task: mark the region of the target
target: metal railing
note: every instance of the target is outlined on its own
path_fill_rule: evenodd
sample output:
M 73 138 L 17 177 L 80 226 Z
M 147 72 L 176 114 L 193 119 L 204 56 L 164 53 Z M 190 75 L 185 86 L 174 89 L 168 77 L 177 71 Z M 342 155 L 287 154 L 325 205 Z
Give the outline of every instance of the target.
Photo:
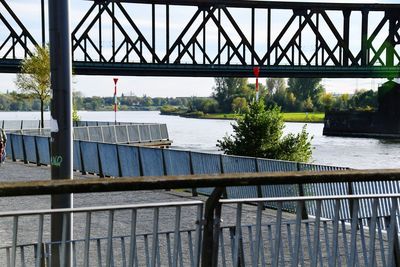
M 143 143 L 169 141 L 169 136 L 166 124 L 146 123 L 117 123 L 115 126 L 114 123 L 92 121 L 94 122 L 84 122 L 80 123 L 76 122 L 77 125 L 88 125 L 86 126 L 74 126 L 73 133 L 74 140 L 90 141 L 119 144 L 124 144 Z M 51 134 L 48 121 L 46 121 L 45 128 L 39 128 L 39 121 L 0 121 L 0 126 L 9 133 L 34 136 L 44 136 L 49 137 Z
M 32 129 L 39 129 L 40 127 L 40 120 L 0 120 L 0 128 L 2 128 L 7 131 L 12 130 Z M 45 119 L 44 124 L 44 128 L 50 128 L 50 121 Z
M 109 143 L 120 144 L 127 144 L 149 142 L 162 141 L 169 140 L 169 138 L 166 124 L 133 124 L 129 125 L 127 124 L 125 125 L 95 126 L 74 127 L 74 140 L 89 141 Z
M 201 227 L 200 223 L 202 218 L 203 202 L 199 201 L 183 201 L 164 203 L 100 207 L 50 210 L 6 212 L 0 213 L 0 223 L 11 222 L 11 228 L 9 234 L 1 233 L 2 247 L 0 247 L 0 266 L 53 266 L 50 255 L 56 253 L 60 259 L 61 267 L 65 265 L 65 258 L 68 250 L 72 251 L 72 266 L 158 266 L 162 265 L 177 266 L 179 260 L 180 266 L 198 266 L 200 261 Z M 52 243 L 49 240 L 50 218 L 52 214 L 61 214 L 63 220 L 60 226 L 63 230 L 62 242 Z M 74 227 L 81 226 L 74 232 L 75 240 L 66 240 L 65 233 L 68 226 L 68 217 L 74 215 Z M 142 216 L 151 217 L 151 224 L 149 225 L 141 220 Z M 191 218 L 182 222 L 182 217 L 190 214 Z M 190 251 L 189 257 L 185 256 Z
M 156 189 L 172 189 L 194 187 L 216 187 L 204 205 L 202 201 L 191 201 L 155 204 L 81 208 L 57 210 L 0 212 L 2 247 L 0 251 L 0 259 L 4 266 L 35 266 L 51 265 L 49 254 L 59 251 L 61 258 L 67 249 L 71 248 L 74 266 L 200 266 L 318 266 L 398 266 L 400 257 L 398 236 L 399 218 L 399 194 L 358 195 L 236 199 L 220 199 L 225 186 L 246 186 L 290 184 L 320 184 L 349 182 L 354 183 L 367 183 L 375 180 L 393 182 L 400 181 L 400 170 L 331 171 L 329 172 L 251 173 L 212 175 L 147 177 L 143 179 L 136 177 L 120 179 L 99 179 L 11 182 L 0 183 L 0 197 L 12 196 L 125 191 Z M 55 213 L 62 214 L 64 219 L 61 228 L 67 227 L 66 219 L 73 213 L 76 239 L 70 241 L 63 238 L 60 243 L 48 243 L 49 216 Z M 326 219 L 322 212 L 325 203 L 334 203 L 334 218 Z M 295 214 L 284 212 L 284 203 L 295 203 Z M 349 218 L 341 218 L 340 213 L 349 206 L 351 212 Z M 277 204 L 277 210 L 265 209 L 265 202 Z M 361 211 L 366 208 L 366 203 L 370 203 L 370 215 L 366 217 Z M 304 207 L 316 215 L 304 218 Z M 386 215 L 385 207 L 390 211 Z M 245 202 L 253 204 L 244 206 Z
M 226 205 L 236 205 L 236 221 L 231 239 L 230 252 L 232 259 L 232 266 L 357 266 L 399 266 L 399 249 L 398 236 L 399 210 L 398 203 L 400 194 L 388 195 L 340 196 L 318 197 L 276 198 L 228 200 L 221 200 L 222 208 Z M 284 202 L 296 202 L 296 216 L 291 220 L 284 219 L 283 206 Z M 322 216 L 322 207 L 324 202 L 335 202 L 335 215 L 332 220 L 326 219 Z M 270 218 L 263 213 L 264 202 L 274 202 L 279 204 L 272 224 Z M 242 206 L 246 203 L 257 203 L 256 216 L 248 220 Z M 348 202 L 352 202 L 352 217 L 347 219 L 341 219 L 339 214 L 344 203 Z M 302 220 L 302 211 L 304 206 L 308 206 L 312 201 L 315 217 L 310 220 Z M 360 216 L 363 200 L 372 202 L 371 216 L 367 217 Z M 383 217 L 378 215 L 381 209 L 380 200 L 388 200 L 390 204 L 390 215 Z M 362 220 L 368 220 L 367 228 L 363 226 Z M 247 224 L 252 223 L 249 227 L 242 224 L 245 219 Z

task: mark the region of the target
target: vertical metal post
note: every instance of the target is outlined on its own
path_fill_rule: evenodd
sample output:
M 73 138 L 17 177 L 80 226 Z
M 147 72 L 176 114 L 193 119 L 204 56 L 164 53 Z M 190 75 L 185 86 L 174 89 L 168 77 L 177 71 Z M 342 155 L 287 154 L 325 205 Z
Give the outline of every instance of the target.
M 368 38 L 368 10 L 363 10 L 362 13 L 362 23 L 361 50 L 361 63 L 362 67 L 366 67 L 368 63 L 368 48 L 367 44 Z
M 350 47 L 349 49 L 350 37 L 350 18 L 351 10 L 347 10 L 343 11 L 344 22 L 343 31 L 344 46 L 343 47 L 343 66 L 349 66 L 349 55 Z
M 45 30 L 45 11 L 44 0 L 41 0 L 41 22 L 42 38 L 42 45 L 44 48 L 45 44 L 45 35 L 46 37 Z
M 71 37 L 69 22 L 69 0 L 59 0 L 57 1 L 49 1 L 50 52 L 51 78 L 51 86 L 53 93 L 53 97 L 51 105 L 51 170 L 52 180 L 67 179 L 73 179 L 72 150 L 72 101 L 71 78 L 72 65 L 71 62 Z M 63 237 L 63 214 L 55 214 L 51 216 L 51 242 L 60 242 Z M 51 196 L 51 208 L 71 208 L 73 205 L 72 194 L 59 194 Z M 57 245 L 52 245 L 51 258 L 52 266 L 60 266 L 60 247 Z M 65 240 L 72 240 L 72 218 L 69 212 L 65 219 L 66 226 L 64 234 Z M 66 266 L 71 266 L 71 244 L 67 242 L 63 261 Z
M 386 66 L 389 67 L 393 67 L 394 65 L 394 55 L 396 42 L 395 41 L 395 36 L 397 32 L 396 26 L 397 18 L 397 14 L 393 13 L 393 11 L 388 11 L 386 15 L 389 19 L 389 30 L 387 42 L 386 53 Z
M 202 249 L 201 264 L 202 267 L 214 267 L 218 266 L 218 245 L 219 227 L 220 221 L 221 207 L 219 201 L 225 189 L 222 187 L 216 187 L 206 202 L 204 218 L 203 239 Z

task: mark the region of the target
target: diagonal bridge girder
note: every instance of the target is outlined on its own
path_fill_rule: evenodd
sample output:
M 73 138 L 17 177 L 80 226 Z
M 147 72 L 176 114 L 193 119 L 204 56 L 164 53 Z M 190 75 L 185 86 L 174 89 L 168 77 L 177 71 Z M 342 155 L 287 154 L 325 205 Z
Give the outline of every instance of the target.
M 400 4 L 371 4 L 313 3 L 227 0 L 147 0 L 90 1 L 85 14 L 73 28 L 72 39 L 73 65 L 75 74 L 99 75 L 160 76 L 250 77 L 254 66 L 261 66 L 261 76 L 276 77 L 353 77 L 388 78 L 399 77 L 400 69 Z M 9 35 L 0 35 L 0 72 L 17 72 L 20 61 L 32 51 L 37 42 L 18 18 L 18 12 L 9 7 L 4 0 L 0 0 L 0 8 L 5 5 L 21 31 L 13 31 L 4 17 L 0 17 L 0 24 L 11 30 Z M 6 52 L 4 44 L 9 43 L 12 38 L 16 39 Z M 9 52 L 18 50 L 22 53 Z

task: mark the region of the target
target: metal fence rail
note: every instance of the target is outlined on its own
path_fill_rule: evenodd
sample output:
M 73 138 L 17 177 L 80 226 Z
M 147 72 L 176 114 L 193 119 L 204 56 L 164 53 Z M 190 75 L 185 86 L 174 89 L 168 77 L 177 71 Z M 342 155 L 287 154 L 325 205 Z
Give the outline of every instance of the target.
M 399 209 L 400 194 L 387 195 L 339 196 L 276 198 L 234 199 L 219 201 L 221 212 L 214 215 L 214 238 L 209 245 L 218 253 L 209 255 L 202 250 L 205 231 L 203 224 L 204 205 L 202 201 L 193 201 L 155 204 L 34 211 L 22 212 L 0 212 L 0 223 L 8 226 L 9 232 L 1 232 L 0 262 L 1 266 L 52 266 L 50 254 L 57 248 L 61 258 L 67 249 L 72 249 L 73 266 L 201 266 L 309 266 L 398 266 L 400 254 L 398 237 Z M 63 219 L 73 213 L 78 237 L 73 240 L 64 239 L 58 243 L 49 243 L 48 238 L 49 216 L 55 213 L 64 214 Z M 322 216 L 322 205 L 328 201 L 333 201 L 335 205 L 335 218 L 327 219 Z M 341 219 L 339 215 L 344 202 L 353 202 L 351 219 Z M 381 199 L 390 201 L 390 215 L 383 217 L 379 215 Z M 361 216 L 362 203 L 367 200 L 372 202 L 371 216 L 367 218 Z M 302 211 L 304 206 L 314 207 L 316 216 L 308 219 L 302 219 Z M 284 212 L 283 207 L 285 202 L 296 202 L 296 213 L 292 215 Z M 277 203 L 278 209 L 274 212 L 264 210 L 264 202 Z M 184 224 L 180 219 L 187 215 L 192 216 L 189 224 Z M 143 213 L 151 214 L 151 223 L 142 219 Z M 206 257 L 211 259 L 216 256 L 215 263 L 205 262 Z M 362 220 L 368 220 L 368 225 L 363 227 Z M 66 219 L 60 227 L 66 228 Z M 244 207 L 246 203 L 257 204 Z
M 0 120 L 0 127 L 6 130 L 10 130 L 31 129 L 40 128 L 40 120 Z M 119 122 L 99 121 L 74 121 L 73 124 L 74 127 L 98 126 L 103 126 L 126 125 L 142 125 L 147 124 L 154 125 L 158 125 L 158 123 L 148 123 L 126 122 Z M 49 128 L 50 126 L 50 120 L 44 120 L 44 128 Z
M 0 266 L 52 266 L 50 254 L 57 252 L 62 260 L 67 250 L 72 249 L 73 266 L 198 266 L 200 259 L 201 229 L 200 222 L 202 218 L 203 202 L 199 201 L 179 202 L 101 207 L 31 211 L 6 212 L 0 213 L 0 224 L 5 225 L 4 229 L 9 229 L 9 232 L 1 232 L 2 247 L 0 249 Z M 62 214 L 63 218 L 61 228 L 65 230 L 68 226 L 67 219 L 73 213 L 76 240 L 66 240 L 65 235 L 60 243 L 49 243 L 50 218 L 51 214 Z M 151 223 L 142 219 L 144 217 L 151 218 Z M 61 260 L 61 267 L 65 264 Z M 184 221 L 182 216 L 186 216 Z
M 388 195 L 317 197 L 249 199 L 243 200 L 221 200 L 222 208 L 227 205 L 236 205 L 236 225 L 230 229 L 230 245 L 222 244 L 227 241 L 220 230 L 220 254 L 224 256 L 219 260 L 222 265 L 226 257 L 231 257 L 233 266 L 384 266 L 398 266 L 400 253 L 398 239 L 399 208 L 398 203 L 400 194 Z M 249 221 L 242 209 L 244 203 L 257 203 L 256 217 L 251 218 L 253 225 L 247 226 L 243 225 L 243 221 Z M 292 221 L 283 220 L 283 202 L 296 202 L 296 214 Z M 272 220 L 263 214 L 264 202 L 272 202 L 279 203 L 274 220 L 274 224 L 268 223 Z M 326 220 L 322 215 L 323 202 L 331 201 L 335 203 L 334 217 L 330 220 Z M 315 218 L 308 220 L 302 219 L 303 206 L 313 201 Z M 343 206 L 343 202 L 349 202 L 353 202 L 351 213 L 352 217 L 346 220 L 341 219 L 339 214 Z M 372 203 L 371 216 L 362 218 L 361 210 L 366 199 Z M 378 213 L 384 208 L 380 204 L 380 200 L 386 200 L 390 203 L 388 216 L 382 217 Z M 365 229 L 362 223 L 364 219 L 369 223 Z
M 89 141 L 102 142 L 109 143 L 126 144 L 158 141 L 169 140 L 169 138 L 166 124 L 135 124 L 133 125 L 120 125 L 94 126 L 74 127 L 74 140 Z
M 136 147 L 120 144 L 111 144 L 99 142 L 81 141 L 74 140 L 74 169 L 83 173 L 93 173 L 101 176 L 122 177 L 147 176 L 180 175 L 258 172 L 311 171 L 319 172 L 326 171 L 345 170 L 345 168 L 275 160 L 212 154 L 165 149 L 141 147 Z M 225 192 L 226 198 L 279 197 L 333 195 L 372 194 L 400 193 L 400 184 L 396 181 L 388 181 L 384 182 L 375 181 L 371 182 L 347 182 L 320 184 L 319 183 L 278 185 L 264 185 L 240 187 L 228 186 Z M 12 134 L 8 134 L 7 154 L 13 160 L 22 160 L 26 163 L 51 165 L 49 137 Z M 334 202 L 327 201 L 323 203 L 322 213 L 325 218 L 334 218 Z M 340 213 L 341 219 L 347 219 L 351 217 L 351 206 L 344 204 Z M 386 217 L 390 212 L 388 200 L 382 201 L 382 206 L 386 208 L 379 214 Z M 366 201 L 362 211 L 364 217 L 370 216 L 371 203 Z M 296 212 L 294 203 L 285 202 L 283 206 L 284 211 Z M 211 194 L 213 188 L 197 188 L 197 192 L 207 195 Z M 277 203 L 267 202 L 265 207 L 277 208 Z M 97 126 L 84 129 L 99 129 L 112 126 Z M 314 209 L 309 209 L 305 214 L 314 215 Z M 124 128 L 137 127 L 128 125 Z
M 77 122 L 74 122 L 74 139 L 77 140 L 102 142 L 111 143 L 132 143 L 151 142 L 169 140 L 168 130 L 166 124 L 150 123 L 108 122 L 90 121 L 81 121 Z M 0 127 L 6 130 L 7 132 L 16 133 L 27 135 L 50 136 L 50 121 L 45 121 L 45 127 L 40 129 L 40 121 L 34 120 L 0 120 Z
M 310 171 L 316 172 L 327 171 L 343 170 L 347 168 L 317 165 L 293 162 L 244 157 L 210 154 L 166 149 L 135 147 L 126 145 L 84 141 L 74 141 L 74 169 L 86 173 L 98 174 L 102 176 L 121 177 L 179 175 L 235 173 L 255 172 Z M 227 198 L 283 197 L 302 196 L 358 195 L 367 194 L 385 194 L 400 193 L 400 185 L 398 181 L 372 181 L 370 182 L 346 182 L 293 184 L 240 186 L 242 187 L 228 186 L 224 193 Z M 49 138 L 41 136 L 33 136 L 13 134 L 8 134 L 9 140 L 7 147 L 7 154 L 14 160 L 22 160 L 27 163 L 46 164 L 51 164 Z M 335 212 L 335 201 L 325 201 L 322 205 L 322 217 L 333 219 Z M 351 203 L 341 202 L 342 208 L 339 214 L 341 219 L 351 219 Z M 390 215 L 390 201 L 383 198 L 380 202 L 382 209 L 378 214 L 383 217 Z M 362 217 L 370 217 L 372 202 L 364 199 L 360 212 Z M 285 211 L 296 212 L 296 205 L 292 202 L 284 202 L 282 207 Z M 305 218 L 309 215 L 316 215 L 312 203 L 304 209 L 303 214 Z M 213 188 L 200 188 L 196 191 L 206 195 L 211 195 Z M 278 208 L 277 203 L 271 202 L 264 202 L 265 207 Z M 367 221 L 363 221 L 364 225 L 367 225 Z

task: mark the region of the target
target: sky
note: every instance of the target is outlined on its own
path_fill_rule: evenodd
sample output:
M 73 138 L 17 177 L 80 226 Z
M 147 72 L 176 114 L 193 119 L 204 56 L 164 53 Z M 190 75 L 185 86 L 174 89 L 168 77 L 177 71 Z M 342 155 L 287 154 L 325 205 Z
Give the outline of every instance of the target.
M 142 77 L 114 76 L 119 78 L 117 86 L 119 96 L 122 92 L 126 95 L 135 95 L 139 96 L 146 95 L 153 97 L 198 96 L 207 96 L 211 95 L 214 84 L 214 78 L 160 77 Z M 113 76 L 79 76 L 77 74 L 74 78 L 73 89 L 81 92 L 86 96 L 112 96 L 114 88 Z M 30 15 L 34 13 L 40 14 L 40 0 L 17 0 L 8 3 L 14 10 L 18 10 L 17 14 L 25 25 L 29 25 L 29 31 L 31 31 L 37 40 L 40 40 L 40 15 L 36 16 Z M 378 85 L 386 81 L 383 79 L 324 79 L 323 84 L 328 92 L 339 93 L 350 93 L 358 89 L 376 89 Z M 73 29 L 90 5 L 92 1 L 75 0 L 71 0 L 71 24 Z M 171 21 L 171 27 L 176 29 L 176 35 L 184 24 L 184 19 L 190 17 L 190 12 L 185 13 L 187 9 L 171 9 L 171 18 L 173 13 L 182 20 Z M 0 92 L 11 91 L 16 89 L 14 83 L 15 79 L 15 75 L 11 74 L 0 74 Z M 142 10 L 133 12 L 139 26 L 143 29 L 150 29 L 150 20 L 148 17 L 147 7 L 143 6 Z M 328 2 L 358 3 L 399 3 L 399 0 L 368 0 L 354 1 L 336 0 Z M 242 19 L 246 16 L 245 11 L 235 11 L 235 18 L 244 30 L 249 25 L 248 20 Z M 287 20 L 288 14 L 284 13 L 273 16 L 273 22 L 281 28 Z M 262 50 L 263 40 L 266 32 L 256 32 L 257 37 L 255 46 Z M 165 26 L 156 24 L 157 31 L 163 32 Z M 355 40 L 359 40 L 359 35 L 356 33 L 350 36 Z M 103 51 L 110 50 L 110 46 L 105 43 Z M 2 40 L 1 34 L 2 30 L 2 26 L 0 24 L 0 40 Z M 162 9 L 156 9 L 162 17 Z M 265 84 L 265 79 L 260 79 L 260 82 Z M 263 16 L 256 13 L 257 19 Z M 311 2 L 327 2 L 329 1 L 308 1 Z M 174 32 L 171 32 L 171 39 L 173 39 Z M 233 31 L 227 27 L 227 32 Z M 150 33 L 143 30 L 145 35 Z M 254 82 L 254 79 L 249 79 L 250 82 Z M 105 36 L 107 33 L 107 29 L 105 29 Z M 369 19 L 373 22 L 373 17 Z M 307 50 L 307 46 L 302 49 Z M 357 46 L 353 48 L 357 51 Z M 291 1 L 294 2 L 303 2 L 301 1 Z

